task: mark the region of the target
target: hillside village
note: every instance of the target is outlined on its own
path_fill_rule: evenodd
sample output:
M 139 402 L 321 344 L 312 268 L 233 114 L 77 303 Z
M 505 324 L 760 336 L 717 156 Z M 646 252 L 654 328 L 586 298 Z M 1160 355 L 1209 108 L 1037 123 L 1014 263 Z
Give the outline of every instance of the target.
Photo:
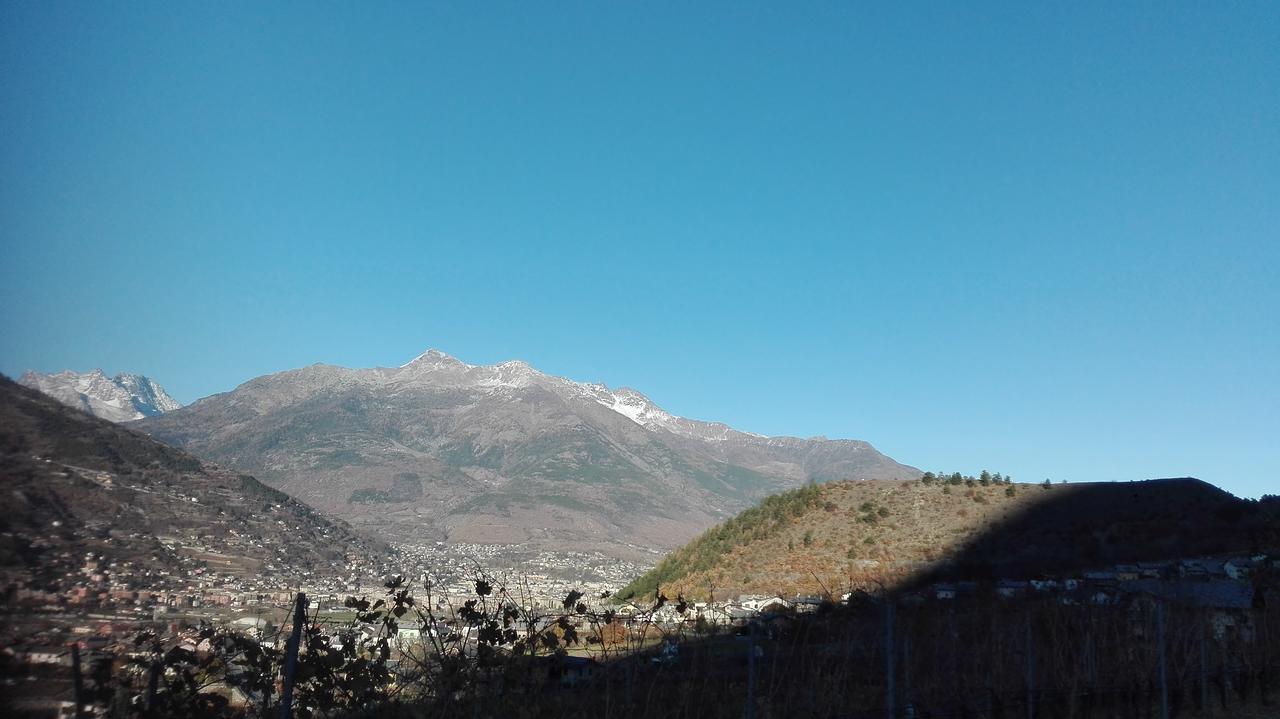
M 66 672 L 71 669 L 73 645 L 83 666 L 119 663 L 134 654 L 133 638 L 146 629 L 159 627 L 166 642 L 200 650 L 199 621 L 216 621 L 255 639 L 279 643 L 296 590 L 305 591 L 319 620 L 342 624 L 349 616 L 346 597 L 379 590 L 357 566 L 344 578 L 302 580 L 292 588 L 268 581 L 253 585 L 210 574 L 197 574 L 186 586 L 168 591 L 129 590 L 105 582 L 111 569 L 87 557 L 74 591 L 57 597 L 9 588 L 9 611 L 26 611 L 26 620 L 7 624 L 0 656 L 11 689 L 25 675 L 61 687 L 61 691 L 42 691 L 26 700 L 30 707 L 67 703 L 72 691 Z M 905 608 L 993 602 L 1014 607 L 1026 603 L 1123 609 L 1156 603 L 1202 611 L 1208 635 L 1216 642 L 1247 645 L 1257 641 L 1256 607 L 1280 605 L 1280 558 L 1241 555 L 1116 565 L 1062 577 L 1018 580 L 939 582 L 900 593 L 893 602 Z M 579 591 L 594 609 L 588 614 L 569 618 L 586 642 L 572 672 L 558 672 L 555 681 L 573 684 L 589 680 L 604 667 L 594 659 L 602 642 L 644 648 L 653 631 L 666 642 L 654 661 L 677 662 L 681 642 L 774 625 L 781 619 L 827 613 L 840 606 L 880 600 L 858 591 L 838 596 L 780 596 L 746 595 L 724 600 L 686 602 L 679 596 L 654 604 L 632 602 L 615 605 L 592 597 L 608 594 L 619 581 L 582 584 L 523 574 L 524 586 L 542 591 L 533 612 L 546 617 L 539 629 L 554 629 L 555 591 Z M 433 546 L 419 551 L 434 562 L 452 556 L 454 574 L 438 587 L 439 626 L 402 626 L 394 647 L 395 654 L 421 652 L 424 631 L 461 632 L 465 642 L 475 643 L 467 622 L 455 612 L 474 591 L 478 557 Z M 550 572 L 564 572 L 575 558 L 543 558 L 537 561 Z M 600 626 L 600 610 L 615 617 Z M 632 635 L 619 641 L 618 630 Z
M 342 613 L 346 598 L 378 591 L 381 580 L 374 577 L 373 566 L 350 565 L 347 576 L 246 579 L 197 570 L 187 579 L 162 574 L 146 577 L 169 588 L 133 589 L 127 567 L 117 568 L 87 556 L 78 576 L 66 578 L 74 584 L 67 592 L 43 591 L 16 585 L 6 587 L 6 604 L 13 609 L 34 610 L 49 618 L 65 613 L 73 625 L 76 617 L 113 617 L 125 624 L 166 621 L 168 617 L 188 617 L 191 610 L 227 609 L 219 617 L 234 624 L 234 614 L 281 616 L 301 590 L 316 610 Z M 1247 609 L 1266 602 L 1280 591 L 1280 559 L 1257 555 L 1122 564 L 1065 577 L 1018 580 L 939 582 L 900 593 L 895 600 L 904 604 L 985 598 L 1001 600 L 1037 599 L 1069 604 L 1117 605 L 1141 597 L 1222 610 Z M 642 615 L 644 620 L 673 629 L 682 624 L 703 624 L 715 627 L 740 625 L 761 615 L 792 612 L 803 614 L 869 594 L 845 591 L 841 596 L 748 594 L 716 601 L 677 602 L 675 596 L 651 613 L 649 602 L 623 602 L 615 608 L 620 619 Z M 496 547 L 432 548 L 424 552 L 434 561 L 452 555 L 454 564 L 413 565 L 425 582 L 431 575 L 439 610 L 458 605 L 474 593 L 475 577 L 495 575 L 477 561 Z M 508 570 L 502 574 L 519 585 L 512 591 L 527 591 L 531 609 L 553 610 L 564 595 L 576 590 L 588 597 L 613 594 L 622 577 L 581 581 L 529 573 L 514 575 Z M 523 565 L 563 574 L 580 564 L 584 557 L 551 557 L 530 561 Z M 82 634 L 86 625 L 75 625 Z

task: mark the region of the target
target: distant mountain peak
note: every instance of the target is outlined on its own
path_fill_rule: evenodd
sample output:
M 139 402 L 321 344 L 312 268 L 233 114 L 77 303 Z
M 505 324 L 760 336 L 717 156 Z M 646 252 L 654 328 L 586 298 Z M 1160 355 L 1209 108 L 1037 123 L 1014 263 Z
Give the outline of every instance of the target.
M 451 541 L 567 547 L 612 547 L 621 554 L 671 546 L 771 492 L 815 482 L 849 478 L 913 478 L 920 474 L 855 439 L 824 443 L 790 437 L 770 438 L 739 431 L 725 424 L 677 417 L 634 388 L 571 380 L 541 372 L 523 360 L 471 366 L 439 350 L 427 350 L 400 367 L 358 368 L 314 366 L 249 380 L 234 391 L 206 398 L 188 408 L 140 423 L 143 431 L 254 475 L 311 503 L 388 536 L 430 536 Z
M 124 372 L 109 378 L 101 369 L 95 368 L 87 372 L 79 373 L 68 370 L 46 374 L 28 371 L 18 380 L 19 384 L 35 389 L 67 405 L 113 422 L 121 422 L 155 416 L 180 408 L 181 404 L 170 396 L 159 384 L 142 375 Z
M 448 367 L 469 368 L 473 366 L 462 362 L 456 358 L 435 348 L 429 348 L 407 363 L 401 366 L 400 369 L 413 368 Z
M 508 360 L 490 365 L 474 365 L 466 363 L 440 350 L 431 348 L 395 370 L 395 377 L 413 384 L 445 385 L 491 392 L 518 390 L 536 386 L 549 390 L 571 401 L 585 401 L 597 403 L 649 430 L 662 430 L 699 439 L 718 441 L 734 436 L 742 438 L 764 438 L 758 434 L 736 430 L 725 425 L 688 419 L 668 412 L 644 394 L 630 387 L 611 388 L 602 383 L 577 381 L 544 373 L 522 360 Z

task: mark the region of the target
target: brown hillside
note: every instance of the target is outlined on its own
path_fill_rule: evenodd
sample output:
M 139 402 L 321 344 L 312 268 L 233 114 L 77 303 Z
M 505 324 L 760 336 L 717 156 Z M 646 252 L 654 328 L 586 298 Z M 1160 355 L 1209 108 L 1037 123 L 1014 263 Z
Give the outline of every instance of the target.
M 247 476 L 211 465 L 140 433 L 87 414 L 0 376 L 0 483 L 4 491 L 0 509 L 0 572 L 28 572 L 53 587 L 81 565 L 86 554 L 135 566 L 138 572 L 157 571 L 180 577 L 201 567 L 249 575 L 261 572 L 341 571 L 350 557 L 383 556 L 390 548 L 362 537 L 345 524 L 326 519 L 307 506 Z
M 1121 563 L 1240 551 L 1256 551 L 1277 546 L 1275 524 L 1264 505 L 1239 499 L 1198 479 L 1172 479 L 1124 483 L 1089 483 L 1053 486 L 970 482 L 849 481 L 820 485 L 778 495 L 701 535 L 620 592 L 620 596 L 651 594 L 658 586 L 668 596 L 721 599 L 746 593 L 782 595 L 840 593 L 852 588 L 893 587 L 942 578 L 1038 577 Z

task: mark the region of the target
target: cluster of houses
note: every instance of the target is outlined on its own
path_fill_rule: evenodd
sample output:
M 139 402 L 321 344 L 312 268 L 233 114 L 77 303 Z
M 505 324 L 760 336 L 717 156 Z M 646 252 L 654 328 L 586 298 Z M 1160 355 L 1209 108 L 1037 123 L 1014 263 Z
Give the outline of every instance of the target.
M 437 542 L 433 544 L 396 544 L 400 565 L 408 569 L 408 576 L 417 580 L 419 586 L 430 580 L 443 596 L 456 603 L 474 596 L 475 579 L 479 568 L 523 598 L 525 604 L 552 609 L 571 591 L 581 591 L 587 596 L 598 596 L 622 586 L 646 571 L 649 567 L 595 552 L 567 551 L 523 551 L 508 545 L 487 545 Z
M 1083 603 L 1098 605 L 1116 604 L 1131 596 L 1143 594 L 1197 606 L 1247 609 L 1253 606 L 1255 590 L 1254 574 L 1264 570 L 1280 570 L 1280 560 L 1260 555 L 1225 558 L 1202 558 L 1117 565 L 1111 568 L 1084 572 L 1075 577 L 1022 580 L 998 580 L 993 591 L 999 598 L 1014 599 L 1035 596 L 1051 596 L 1066 604 Z M 914 593 L 915 600 L 931 597 L 941 601 L 977 594 L 982 587 L 978 582 L 962 581 L 954 583 L 939 583 Z
M 598 554 L 545 552 L 519 558 L 518 571 L 504 555 L 503 547 L 487 545 L 442 545 L 400 546 L 396 557 L 350 561 L 341 571 L 269 571 L 249 576 L 193 564 L 184 571 L 149 568 L 127 561 L 114 561 L 94 553 L 59 556 L 57 573 L 36 577 L 21 573 L 0 576 L 0 587 L 8 607 L 18 612 L 0 634 L 0 660 L 15 669 L 66 668 L 71 664 L 70 643 L 79 646 L 86 661 L 115 653 L 116 643 L 130 639 L 143 627 L 169 628 L 170 639 L 178 639 L 182 627 L 198 618 L 230 625 L 246 633 L 261 636 L 271 623 L 282 623 L 298 591 L 306 592 L 310 608 L 324 614 L 349 614 L 344 602 L 350 597 L 383 593 L 382 580 L 400 572 L 418 578 L 411 590 L 420 595 L 429 573 L 441 615 L 475 595 L 476 568 L 519 578 L 521 595 L 534 607 L 557 607 L 567 592 L 575 588 L 593 597 L 623 584 L 645 568 Z M 404 627 L 400 639 L 405 646 L 418 640 L 412 627 Z M 585 572 L 593 578 L 585 583 L 569 580 Z
M 199 568 L 184 577 L 160 574 L 90 554 L 62 579 L 66 589 L 56 591 L 39 582 L 10 581 L 4 590 L 9 607 L 38 610 L 27 614 L 26 626 L 11 624 L 0 638 L 0 662 L 29 671 L 69 666 L 72 643 L 80 649 L 84 662 L 128 652 L 123 642 L 144 627 L 168 626 L 172 639 L 183 640 L 182 618 L 200 614 L 200 608 L 244 632 L 264 637 L 269 617 L 281 623 L 297 591 L 304 590 L 317 610 L 341 612 L 348 596 L 382 592 L 379 576 L 386 576 L 389 566 L 350 564 L 342 574 L 303 577 L 267 574 L 249 578 Z M 939 582 L 899 594 L 902 604 L 961 602 L 969 599 L 1003 601 L 1037 600 L 1088 606 L 1128 606 L 1152 601 L 1209 610 L 1214 637 L 1249 640 L 1253 632 L 1251 610 L 1269 601 L 1280 602 L 1280 558 L 1254 555 L 1122 564 L 1068 576 L 1019 580 Z M 832 604 L 833 597 L 748 595 L 725 601 L 665 605 L 651 612 L 625 605 L 615 608 L 619 626 L 629 631 L 641 623 L 676 632 L 743 626 L 769 616 L 812 613 Z M 621 585 L 643 568 L 601 558 L 566 555 L 523 557 L 520 578 L 531 608 L 544 607 L 550 617 L 570 590 L 582 591 L 590 601 Z M 429 566 L 448 630 L 466 634 L 467 627 L 446 611 L 474 595 L 476 568 L 502 561 L 499 548 L 442 546 L 403 548 L 396 562 L 424 578 Z M 405 626 L 397 640 L 403 649 L 422 643 L 421 629 Z M 593 568 L 594 578 L 586 584 L 569 580 L 586 566 Z M 567 682 L 592 668 L 586 664 L 564 674 Z M 851 593 L 840 598 L 846 602 L 856 597 Z
M 319 594 L 328 593 L 335 597 L 359 585 L 358 577 L 370 575 L 379 568 L 350 563 L 345 574 L 298 572 L 267 572 L 251 576 L 213 571 L 202 567 L 193 567 L 187 572 L 148 569 L 127 561 L 107 561 L 100 555 L 90 553 L 83 555 L 78 567 L 68 561 L 71 568 L 54 577 L 6 576 L 1 586 L 8 605 L 44 613 L 93 611 L 162 614 L 175 611 L 219 607 L 288 606 L 299 587 L 306 587 Z

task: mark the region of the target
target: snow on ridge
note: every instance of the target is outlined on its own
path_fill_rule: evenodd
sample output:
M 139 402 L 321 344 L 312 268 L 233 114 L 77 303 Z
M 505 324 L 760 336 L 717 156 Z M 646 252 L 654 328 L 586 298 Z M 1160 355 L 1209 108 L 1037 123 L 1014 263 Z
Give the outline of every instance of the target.
M 599 384 L 590 385 L 578 385 L 589 390 L 590 397 L 600 404 L 625 417 L 646 429 L 658 427 L 680 434 L 695 436 L 705 436 L 696 430 L 699 423 L 673 415 L 659 407 L 642 394 L 628 388 L 612 391 L 607 386 Z
M 466 370 L 447 380 L 479 390 L 493 392 L 539 386 L 585 401 L 595 402 L 619 414 L 638 425 L 650 430 L 660 429 L 706 441 L 724 441 L 737 438 L 769 439 L 763 435 L 737 430 L 721 423 L 697 421 L 671 414 L 654 403 L 641 393 L 626 387 L 613 390 L 603 383 L 576 381 L 543 373 L 522 360 L 510 360 L 491 365 L 470 365 L 436 349 L 429 349 L 399 369 L 417 367 L 428 371 L 453 367 Z
M 450 365 L 457 365 L 467 369 L 471 369 L 475 366 L 463 362 L 454 357 L 434 348 L 429 348 L 410 361 L 398 367 L 398 369 L 404 369 L 416 366 L 420 366 L 429 364 L 433 366 Z
M 626 417 L 639 425 L 644 426 L 651 420 L 648 416 L 648 404 L 641 402 L 637 402 L 629 397 L 620 397 L 616 394 L 610 393 L 608 398 L 598 397 L 597 402 Z
M 512 360 L 489 366 L 472 369 L 485 370 L 484 375 L 475 383 L 479 386 L 490 388 L 517 388 L 530 386 L 537 378 L 545 376 L 526 363 L 518 360 Z
M 68 370 L 50 374 L 28 372 L 19 379 L 19 383 L 37 390 L 63 403 L 107 420 L 117 422 L 132 420 L 161 414 L 179 408 L 181 404 L 168 395 L 160 385 L 143 376 L 122 372 L 109 379 L 99 368 L 82 374 Z

